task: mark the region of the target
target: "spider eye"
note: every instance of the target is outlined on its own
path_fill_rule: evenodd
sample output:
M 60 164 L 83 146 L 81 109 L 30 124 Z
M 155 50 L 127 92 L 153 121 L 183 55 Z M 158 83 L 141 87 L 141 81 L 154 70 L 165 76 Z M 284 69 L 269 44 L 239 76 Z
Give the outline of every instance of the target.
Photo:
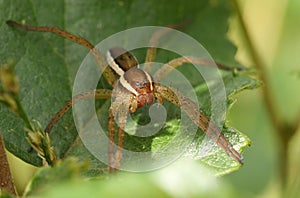
M 145 81 L 141 81 L 143 82 L 135 82 L 135 85 L 140 88 L 145 88 L 147 84 L 147 82 Z
M 139 87 L 140 87 L 140 82 L 135 82 L 135 85 Z

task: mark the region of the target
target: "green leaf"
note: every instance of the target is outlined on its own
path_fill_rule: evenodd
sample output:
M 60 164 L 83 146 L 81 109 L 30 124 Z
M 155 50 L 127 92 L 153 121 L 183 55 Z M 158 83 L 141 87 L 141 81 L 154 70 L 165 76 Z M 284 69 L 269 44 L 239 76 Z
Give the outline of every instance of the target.
M 75 159 L 73 158 L 69 158 L 63 162 L 58 163 L 55 167 L 51 168 L 52 167 L 47 167 L 40 169 L 32 179 L 26 189 L 25 196 L 31 195 L 33 193 L 37 193 L 42 192 L 46 189 L 50 188 L 58 183 L 67 181 L 69 182 L 79 177 L 82 171 L 88 167 L 88 164 L 85 162 L 79 162 Z
M 232 198 L 241 196 L 237 193 L 225 181 L 221 181 L 210 174 L 208 170 L 202 167 L 197 162 L 185 161 L 183 162 L 172 164 L 169 168 L 149 173 L 135 174 L 121 173 L 108 178 L 98 178 L 91 180 L 84 180 L 80 178 L 62 180 L 57 183 L 47 179 L 47 182 L 42 183 L 30 193 L 31 196 L 51 198 L 49 197 L 83 197 L 87 195 L 94 197 L 122 197 L 126 198 L 133 197 L 228 197 Z M 62 170 L 66 171 L 66 168 L 54 167 L 55 171 L 49 172 L 48 168 L 48 174 L 54 174 L 58 170 Z M 36 177 L 42 177 L 45 171 L 41 171 Z M 199 179 L 199 174 L 202 177 Z
M 32 25 L 54 25 L 87 39 L 95 44 L 113 34 L 131 27 L 151 25 L 165 26 L 169 24 L 179 23 L 190 17 L 191 22 L 182 30 L 196 39 L 207 49 L 215 60 L 226 65 L 236 65 L 234 58 L 236 49 L 226 37 L 228 29 L 228 19 L 231 9 L 226 1 L 201 1 L 197 2 L 181 1 L 168 1 L 164 0 L 157 3 L 150 1 L 131 1 L 127 2 L 118 0 L 102 1 L 74 1 L 70 2 L 56 1 L 19 1 L 1 1 L 0 6 L 1 11 L 0 16 L 1 26 L 0 30 L 1 56 L 0 65 L 5 64 L 12 58 L 16 75 L 19 80 L 20 88 L 18 99 L 20 109 L 24 114 L 16 115 L 1 103 L 0 122 L 0 130 L 3 136 L 7 149 L 15 155 L 27 162 L 37 166 L 41 166 L 41 160 L 25 139 L 27 135 L 23 129 L 30 126 L 29 122 L 36 120 L 45 127 L 55 113 L 70 99 L 72 86 L 76 72 L 81 62 L 88 52 L 85 48 L 76 44 L 48 33 L 28 32 L 7 26 L 4 21 L 10 19 Z M 91 160 L 89 174 L 94 175 L 101 173 L 106 166 L 93 157 L 82 143 L 73 124 L 73 120 L 70 111 L 56 124 L 50 135 L 58 157 L 64 159 L 69 156 L 76 156 L 82 160 Z M 159 144 L 165 144 L 167 139 L 172 138 L 172 130 L 175 126 L 170 118 L 161 134 L 153 138 L 141 139 L 125 135 L 125 147 L 139 151 L 159 148 Z M 240 166 L 218 148 L 214 147 L 213 151 L 198 161 L 216 170 L 216 174 L 224 174 L 236 169 Z M 257 81 L 252 79 L 245 73 L 234 75 L 230 72 L 225 72 L 223 77 L 228 97 L 240 91 L 253 88 L 257 85 Z M 223 131 L 228 139 L 242 151 L 249 143 L 249 139 L 243 134 L 227 125 Z M 201 101 L 205 105 L 203 111 L 209 115 L 209 97 L 204 90 L 197 91 L 197 95 Z M 197 159 L 197 150 L 203 139 L 203 133 L 199 130 L 199 134 L 195 141 L 195 152 L 189 154 Z M 107 108 L 103 107 L 98 112 L 104 124 L 107 120 Z M 167 62 L 169 58 L 160 52 L 157 57 L 160 61 Z M 166 103 L 170 111 L 175 113 L 179 110 L 173 105 Z M 192 70 L 180 68 L 187 75 L 193 74 Z M 197 90 L 200 81 L 196 80 L 193 84 Z M 232 99 L 228 98 L 228 106 L 231 107 Z M 191 80 L 197 78 L 197 76 L 191 76 Z

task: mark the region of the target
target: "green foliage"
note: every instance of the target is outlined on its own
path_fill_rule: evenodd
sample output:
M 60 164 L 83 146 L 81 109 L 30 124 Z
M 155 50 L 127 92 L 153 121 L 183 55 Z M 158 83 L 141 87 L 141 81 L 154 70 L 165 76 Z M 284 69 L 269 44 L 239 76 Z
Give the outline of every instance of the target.
M 59 183 L 69 182 L 76 179 L 80 174 L 82 170 L 86 169 L 88 164 L 85 162 L 79 162 L 75 159 L 74 158 L 70 158 L 62 162 L 57 163 L 55 167 L 46 167 L 39 170 L 33 178 L 29 185 L 28 185 L 26 190 L 25 195 L 28 196 L 34 193 L 38 193 L 42 192 L 46 189 L 47 189 L 51 188 Z
M 17 100 L 21 114 L 16 113 L 0 102 L 0 130 L 3 136 L 7 150 L 23 160 L 36 166 L 42 166 L 42 161 L 26 140 L 27 134 L 24 128 L 30 128 L 30 121 L 37 120 L 44 128 L 51 118 L 65 103 L 71 96 L 72 83 L 78 67 L 88 50 L 71 42 L 48 33 L 41 33 L 29 32 L 6 26 L 5 21 L 10 19 L 32 25 L 49 25 L 57 26 L 88 39 L 92 43 L 97 43 L 112 34 L 131 27 L 150 25 L 165 26 L 169 24 L 179 23 L 187 18 L 191 18 L 191 22 L 183 31 L 198 40 L 210 53 L 215 60 L 226 65 L 236 65 L 234 58 L 236 49 L 227 38 L 229 10 L 229 5 L 224 1 L 197 1 L 192 3 L 188 1 L 161 1 L 157 3 L 150 1 L 74 1 L 70 2 L 56 1 L 12 1 L 4 1 L 0 3 L 0 21 L 1 65 L 6 64 L 9 60 L 13 60 L 14 69 L 20 85 Z M 65 159 L 70 156 L 75 156 L 82 160 L 90 160 L 90 166 L 85 173 L 95 176 L 99 175 L 104 166 L 88 152 L 79 139 L 70 112 L 57 123 L 50 135 L 51 140 L 55 148 L 58 158 Z M 215 145 L 209 154 L 198 160 L 201 164 L 211 168 L 217 176 L 237 170 L 240 166 Z M 228 108 L 233 104 L 231 96 L 240 91 L 258 86 L 257 81 L 249 77 L 246 72 L 240 72 L 236 74 L 226 71 L 223 75 L 228 99 Z M 233 128 L 226 125 L 223 131 L 228 140 L 242 151 L 250 142 L 247 136 Z M 199 131 L 193 151 L 188 155 L 197 160 L 198 151 L 203 139 L 203 133 Z M 209 104 L 209 94 L 198 87 L 200 91 L 196 93 L 204 104 Z M 158 136 L 155 141 L 151 140 L 146 149 L 155 148 L 158 143 L 165 144 L 164 136 Z M 138 147 L 134 138 L 126 137 L 129 147 Z M 107 113 L 105 108 L 101 108 L 98 116 L 103 116 L 103 120 L 107 120 Z M 210 113 L 208 109 L 203 109 L 205 113 Z M 171 134 L 170 127 L 165 132 Z M 94 187 L 94 183 L 90 185 L 87 189 Z
M 221 183 L 204 168 L 198 165 L 197 163 L 189 161 L 175 163 L 169 167 L 155 172 L 149 173 L 138 174 L 122 173 L 108 177 L 106 176 L 90 180 L 85 180 L 84 183 L 82 179 L 73 176 L 79 175 L 77 171 L 83 168 L 82 164 L 78 165 L 75 160 L 66 160 L 66 161 L 53 168 L 42 168 L 34 178 L 33 181 L 27 190 L 27 195 L 38 197 L 83 197 L 87 195 L 91 197 L 162 197 L 230 197 L 230 198 L 239 196 L 234 193 L 231 186 L 225 183 Z M 56 177 L 48 177 L 50 176 L 56 175 Z M 202 179 L 198 179 L 200 174 Z M 196 171 L 199 175 L 194 174 Z

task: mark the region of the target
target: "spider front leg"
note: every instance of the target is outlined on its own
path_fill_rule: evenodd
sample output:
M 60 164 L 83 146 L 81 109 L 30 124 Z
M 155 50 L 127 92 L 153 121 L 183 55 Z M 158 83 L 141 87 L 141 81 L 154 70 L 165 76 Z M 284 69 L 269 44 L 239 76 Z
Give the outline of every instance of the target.
M 50 133 L 51 130 L 56 122 L 67 112 L 68 112 L 72 105 L 81 100 L 88 99 L 106 99 L 111 98 L 112 92 L 111 90 L 103 89 L 96 89 L 98 90 L 93 90 L 84 92 L 74 96 L 60 109 L 60 111 L 53 116 L 47 126 L 45 130 L 46 133 Z
M 137 108 L 136 101 L 128 102 L 133 98 L 129 98 L 127 101 L 123 93 L 123 98 L 119 96 L 117 100 L 113 102 L 109 110 L 108 125 L 108 136 L 110 141 L 109 144 L 109 172 L 119 168 L 122 154 L 122 150 L 124 143 L 124 131 L 126 124 L 127 114 L 129 110 L 133 111 Z M 52 118 L 45 130 L 46 133 L 50 133 L 51 130 L 56 123 L 65 113 L 69 111 L 72 106 L 77 102 L 81 100 L 90 99 L 108 99 L 112 97 L 113 93 L 111 90 L 103 89 L 99 89 L 97 90 L 93 90 L 81 93 L 75 96 L 65 104 L 63 108 L 56 114 Z M 114 149 L 115 129 L 114 125 L 115 117 L 118 121 L 118 138 L 117 149 L 115 155 L 115 161 L 114 158 Z
M 227 154 L 239 163 L 243 165 L 243 158 L 240 153 L 236 151 L 233 147 L 227 140 L 219 128 L 212 122 L 208 119 L 206 115 L 199 110 L 196 104 L 180 92 L 175 89 L 164 86 L 158 83 L 155 83 L 155 94 L 156 98 L 160 98 L 160 100 L 163 98 L 174 104 L 185 111 L 190 118 L 196 125 L 219 145 Z
M 108 136 L 109 140 L 108 157 L 108 168 L 111 173 L 114 169 L 113 165 L 114 159 L 114 143 L 115 127 L 115 123 L 112 106 L 111 106 L 109 110 L 108 123 Z
M 183 28 L 188 25 L 190 21 L 191 20 L 187 19 L 185 20 L 179 24 L 172 24 L 167 26 L 167 28 L 164 28 L 158 31 L 154 32 L 149 42 L 149 43 L 146 56 L 144 70 L 145 71 L 149 73 L 150 73 L 152 69 L 152 64 L 150 63 L 155 61 L 155 60 L 157 49 L 156 47 L 160 39 L 161 38 L 167 34 L 173 31 L 173 29 L 179 29 Z
M 124 144 L 125 126 L 126 128 L 127 117 L 128 113 L 134 113 L 138 106 L 137 101 L 135 96 L 134 96 L 118 83 L 113 91 L 113 101 L 109 110 L 108 125 L 109 148 L 109 171 L 111 172 L 115 170 L 119 169 L 121 161 L 122 155 L 122 151 Z M 115 121 L 117 121 L 118 128 L 118 132 L 117 134 L 118 138 L 117 143 L 117 148 L 114 152 L 115 138 Z
M 207 59 L 203 59 L 189 56 L 182 56 L 184 57 L 177 58 L 172 60 L 165 64 L 159 69 L 158 70 L 153 77 L 158 82 L 167 75 L 174 69 L 175 69 L 185 63 L 212 66 L 217 66 L 218 68 L 219 69 L 227 71 L 239 71 L 244 69 L 240 67 L 230 67 Z M 171 33 L 176 29 L 180 29 L 184 27 L 190 22 L 189 20 L 185 20 L 180 24 L 175 24 L 167 26 L 169 28 L 162 28 L 162 29 L 155 32 L 153 34 L 149 42 L 149 43 L 144 66 L 144 71 L 151 73 L 152 67 L 152 62 L 154 62 L 156 56 L 158 43 L 160 39 L 166 35 Z
M 127 105 L 120 104 L 116 104 L 116 102 L 114 102 L 110 108 L 109 110 L 108 127 L 109 147 L 109 154 L 108 152 L 109 158 L 109 163 L 108 161 L 109 171 L 111 172 L 119 169 L 122 156 L 122 151 L 124 143 L 124 136 L 126 124 L 128 109 L 126 109 Z M 116 153 L 115 151 L 114 153 L 115 137 L 115 120 L 118 120 L 118 131 L 117 136 L 118 136 Z
M 227 71 L 239 71 L 244 69 L 240 67 L 231 67 L 218 63 L 214 62 L 210 60 L 193 57 L 188 56 L 184 56 L 172 60 L 165 64 L 160 68 L 158 70 L 154 75 L 154 79 L 158 82 L 166 76 L 173 70 L 185 63 L 187 63 L 201 65 L 213 66 L 218 67 L 218 69 L 224 70 Z
M 117 80 L 117 77 L 113 71 L 108 65 L 99 50 L 92 44 L 87 40 L 81 37 L 80 37 L 54 26 L 34 26 L 24 25 L 12 20 L 7 20 L 6 23 L 11 26 L 12 26 L 29 31 L 40 32 L 48 32 L 62 37 L 79 44 L 89 49 L 91 53 L 94 57 L 99 67 L 99 69 L 107 81 L 111 86 L 115 86 L 114 85 Z

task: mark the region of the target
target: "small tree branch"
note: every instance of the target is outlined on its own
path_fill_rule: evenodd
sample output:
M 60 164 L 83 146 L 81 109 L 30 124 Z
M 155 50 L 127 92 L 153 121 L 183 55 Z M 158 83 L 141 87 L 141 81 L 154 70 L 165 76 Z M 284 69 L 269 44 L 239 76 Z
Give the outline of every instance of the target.
M 4 143 L 2 139 L 1 132 L 0 133 L 0 189 L 4 191 L 6 191 L 14 195 L 18 195 L 17 194 L 10 171 L 9 166 L 7 159 L 5 150 L 4 145 Z

